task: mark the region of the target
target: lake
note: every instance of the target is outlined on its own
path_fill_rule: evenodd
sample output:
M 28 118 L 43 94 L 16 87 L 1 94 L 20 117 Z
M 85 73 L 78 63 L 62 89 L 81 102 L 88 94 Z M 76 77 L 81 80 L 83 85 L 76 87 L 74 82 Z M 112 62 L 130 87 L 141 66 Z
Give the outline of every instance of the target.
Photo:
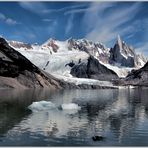
M 37 90 L 0 90 L 0 146 L 148 146 L 148 88 L 137 88 L 135 89 L 111 89 L 89 90 L 64 90 L 51 92 L 43 89 Z M 42 100 L 49 101 L 53 103 L 57 108 L 46 110 L 42 110 L 34 112 L 27 107 L 33 103 Z M 74 103 L 80 106 L 82 108 L 78 110 L 62 110 L 58 107 L 65 103 Z M 105 137 L 99 141 L 94 141 L 91 137 L 99 135 Z

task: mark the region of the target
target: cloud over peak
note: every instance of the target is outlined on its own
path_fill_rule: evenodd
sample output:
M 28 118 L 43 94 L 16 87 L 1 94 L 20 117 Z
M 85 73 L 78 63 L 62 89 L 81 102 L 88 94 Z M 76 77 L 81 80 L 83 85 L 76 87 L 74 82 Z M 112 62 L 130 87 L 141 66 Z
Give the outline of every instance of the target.
M 122 8 L 115 6 L 118 5 L 114 2 L 115 3 L 103 3 L 97 6 L 99 7 L 97 8 L 90 14 L 89 11 L 86 11 L 83 19 L 83 23 L 89 22 L 88 23 L 87 25 L 90 30 L 88 34 L 86 34 L 86 38 L 90 39 L 94 41 L 110 42 L 112 40 L 119 34 L 122 35 L 128 35 L 132 30 L 131 31 L 132 26 L 130 22 L 128 26 L 124 27 L 124 24 L 127 23 L 133 19 L 136 15 L 139 9 L 138 8 L 140 7 L 140 3 L 136 3 L 131 6 L 128 7 L 124 6 Z M 109 7 L 112 8 L 108 14 L 106 16 L 102 17 L 102 14 L 107 13 Z M 89 7 L 93 8 L 95 4 L 96 3 L 91 3 L 93 4 Z M 121 26 L 123 25 L 122 29 L 121 30 Z M 115 11 L 112 11 L 113 10 Z
M 25 2 L 19 2 L 20 7 L 21 7 L 26 10 L 30 11 L 37 14 L 41 14 L 42 11 L 46 10 L 46 5 L 45 7 L 44 3 L 40 2 L 27 2 L 23 1 Z
M 148 3 L 144 2 L 96 2 L 92 1 L 86 2 L 37 2 L 34 1 L 30 2 L 29 1 L 23 2 L 10 2 L 6 3 L 2 2 L 0 6 L 0 23 L 1 27 L 0 34 L 4 35 L 9 36 L 15 35 L 15 38 L 22 39 L 23 41 L 28 42 L 38 42 L 42 43 L 49 38 L 55 38 L 58 40 L 65 40 L 71 37 L 78 39 L 83 38 L 104 43 L 106 46 L 111 47 L 114 43 L 118 34 L 122 36 L 124 40 L 135 47 L 139 48 L 143 48 L 146 54 L 147 49 L 148 35 L 148 23 L 147 19 L 148 9 Z M 15 32 L 19 32 L 19 34 L 15 34 Z
M 3 22 L 8 25 L 13 25 L 20 24 L 20 22 L 18 22 L 15 20 L 11 18 L 5 16 L 4 14 L 0 13 L 0 21 Z

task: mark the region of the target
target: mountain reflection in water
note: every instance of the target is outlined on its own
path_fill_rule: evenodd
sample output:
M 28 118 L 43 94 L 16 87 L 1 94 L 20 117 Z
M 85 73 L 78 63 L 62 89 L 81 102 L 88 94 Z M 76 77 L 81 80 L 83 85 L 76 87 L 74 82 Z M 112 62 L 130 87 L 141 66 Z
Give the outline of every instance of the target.
M 148 88 L 138 88 L 136 89 L 126 89 L 114 90 L 110 89 L 94 90 L 66 90 L 51 92 L 48 90 L 39 89 L 41 90 L 26 90 L 22 91 L 18 90 L 0 90 L 0 118 L 1 116 L 0 125 L 0 145 L 3 146 L 116 146 L 114 145 L 123 146 L 137 146 L 135 145 L 144 146 L 148 145 L 147 137 L 148 139 Z M 27 107 L 34 102 L 42 100 L 49 101 L 55 104 L 57 107 L 56 109 L 33 112 Z M 78 104 L 82 109 L 75 112 L 65 111 L 57 108 L 64 103 L 73 103 Z M 101 141 L 93 141 L 92 137 L 96 135 L 101 135 L 106 138 Z

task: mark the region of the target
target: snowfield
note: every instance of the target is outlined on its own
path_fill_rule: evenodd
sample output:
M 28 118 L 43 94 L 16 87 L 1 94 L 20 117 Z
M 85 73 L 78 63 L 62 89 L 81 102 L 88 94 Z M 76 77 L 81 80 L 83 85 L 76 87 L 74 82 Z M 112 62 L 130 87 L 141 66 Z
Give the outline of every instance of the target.
M 12 46 L 14 48 L 28 59 L 34 64 L 41 69 L 51 74 L 57 78 L 63 80 L 67 82 L 71 82 L 77 85 L 83 84 L 94 85 L 104 86 L 115 87 L 111 82 L 105 81 L 101 81 L 92 79 L 82 78 L 77 78 L 73 77 L 70 73 L 71 69 L 71 66 L 65 65 L 73 61 L 77 65 L 80 59 L 81 61 L 82 62 L 87 63 L 87 58 L 88 60 L 89 55 L 88 53 L 82 50 L 82 51 L 76 48 L 72 48 L 71 51 L 68 47 L 68 40 L 64 41 L 60 41 L 49 39 L 44 44 L 40 45 L 36 44 L 30 46 L 33 48 L 29 49 L 25 48 L 24 46 L 20 48 L 19 46 L 19 48 Z M 120 77 L 126 77 L 129 71 L 130 71 L 134 68 L 122 67 L 119 65 L 115 65 L 107 64 L 105 61 L 103 62 L 99 60 L 99 62 L 105 66 L 109 69 L 113 70 Z M 88 42 L 86 46 L 90 48 L 89 50 L 94 54 L 94 57 L 98 57 L 99 54 L 102 54 L 106 52 L 107 56 L 109 54 L 109 50 L 110 49 L 106 48 L 97 47 L 97 51 L 95 50 L 91 50 L 96 45 L 89 42 Z M 81 45 L 81 41 L 83 45 L 84 43 L 85 45 L 86 40 L 77 40 L 76 44 L 77 43 Z M 106 47 L 101 44 L 103 47 Z M 140 61 L 141 63 L 144 61 Z M 16 44 L 17 46 L 17 41 Z
M 40 68 L 40 69 L 44 70 L 49 73 L 53 74 L 57 74 L 69 76 L 70 72 L 70 67 L 68 66 L 64 66 L 73 60 L 76 65 L 78 62 L 80 58 L 82 62 L 87 62 L 87 60 L 89 56 L 87 53 L 80 51 L 73 51 L 61 52 L 55 53 L 51 55 L 48 51 L 34 50 L 25 50 L 17 49 L 17 51 L 18 51 L 27 58 L 34 64 Z
M 116 72 L 117 75 L 121 78 L 123 78 L 127 76 L 128 74 L 133 68 L 128 67 L 118 66 L 119 65 L 115 66 L 110 64 L 104 64 L 104 63 L 100 61 L 100 63 L 107 67 L 109 69 L 114 70 L 112 71 Z
M 87 58 L 90 56 L 87 53 L 79 51 L 69 51 L 65 53 L 66 52 L 53 53 L 55 54 L 51 55 L 46 51 L 28 50 L 27 51 L 18 49 L 17 50 L 26 57 L 37 66 L 43 70 L 51 74 L 55 77 L 64 81 L 73 83 L 77 85 L 83 84 L 94 85 L 105 86 L 114 87 L 112 83 L 107 81 L 101 81 L 92 79 L 82 78 L 77 78 L 73 77 L 70 73 L 70 67 L 68 66 L 65 67 L 65 65 L 73 60 L 76 63 L 78 63 L 80 57 L 82 62 L 87 62 Z M 47 66 L 47 62 L 49 61 L 49 63 Z

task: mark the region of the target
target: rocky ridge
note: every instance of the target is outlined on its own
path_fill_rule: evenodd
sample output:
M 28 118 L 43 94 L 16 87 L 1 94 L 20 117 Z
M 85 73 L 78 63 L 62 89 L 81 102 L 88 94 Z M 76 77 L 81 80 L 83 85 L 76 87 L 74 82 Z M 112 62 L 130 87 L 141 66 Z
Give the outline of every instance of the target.
M 125 84 L 132 85 L 144 86 L 148 86 L 148 61 L 143 67 L 137 70 L 133 70 L 125 79 Z
M 33 64 L 26 58 L 17 51 L 13 49 L 13 48 L 9 46 L 5 39 L 1 38 L 0 39 L 0 80 L 1 82 L 0 87 L 19 88 L 38 88 L 38 87 L 54 89 L 59 89 L 63 87 L 68 84 L 58 80 L 49 74 L 48 75 Z
M 90 56 L 87 63 L 81 63 L 77 65 L 74 65 L 72 68 L 70 73 L 74 76 L 80 78 L 86 78 L 99 80 L 104 81 L 112 81 L 113 79 L 117 79 L 119 78 L 117 74 L 113 71 L 107 68 L 103 65 L 95 58 L 92 56 Z
M 110 54 L 109 63 L 112 64 L 120 64 L 121 66 L 130 67 L 139 67 L 143 66 L 146 62 L 146 60 L 143 56 L 143 55 L 136 54 L 136 53 L 133 47 L 128 46 L 120 37 L 119 35 L 116 43 L 113 48 L 110 49 Z
M 43 44 L 41 45 L 32 45 L 33 49 L 30 50 L 28 48 L 26 51 L 22 51 L 23 49 L 24 48 L 17 50 L 21 53 L 27 57 L 31 62 L 35 63 L 36 66 L 48 73 L 52 72 L 54 73 L 59 72 L 57 74 L 61 75 L 65 73 L 69 73 L 68 74 L 62 76 L 68 76 L 70 78 L 72 74 L 73 77 L 93 79 L 102 80 L 106 80 L 111 81 L 114 79 L 118 79 L 119 74 L 121 69 L 125 76 L 129 73 L 131 69 L 137 69 L 141 67 L 146 63 L 147 59 L 141 54 L 137 54 L 133 47 L 132 47 L 128 45 L 122 40 L 120 36 L 118 36 L 118 38 L 113 48 L 110 49 L 98 42 L 94 43 L 88 40 L 84 39 L 72 39 L 72 38 L 65 41 L 59 41 L 54 39 L 50 39 Z M 39 61 L 37 60 L 42 56 L 39 56 L 40 51 L 44 58 Z M 71 65 L 68 63 L 72 63 L 73 66 L 65 66 L 67 65 Z M 36 54 L 36 59 L 34 56 L 35 52 Z M 40 61 L 45 59 L 46 57 L 46 61 Z M 12 46 L 13 46 L 10 42 L 8 43 Z M 30 51 L 35 51 L 31 53 Z M 135 70 L 132 70 L 132 74 L 133 72 Z M 117 73 L 119 73 L 118 75 L 117 77 Z M 29 50 L 29 52 L 25 52 L 28 51 Z M 44 54 L 45 51 L 45 56 Z M 27 55 L 30 54 L 29 56 Z M 70 77 L 69 76 L 71 73 Z

